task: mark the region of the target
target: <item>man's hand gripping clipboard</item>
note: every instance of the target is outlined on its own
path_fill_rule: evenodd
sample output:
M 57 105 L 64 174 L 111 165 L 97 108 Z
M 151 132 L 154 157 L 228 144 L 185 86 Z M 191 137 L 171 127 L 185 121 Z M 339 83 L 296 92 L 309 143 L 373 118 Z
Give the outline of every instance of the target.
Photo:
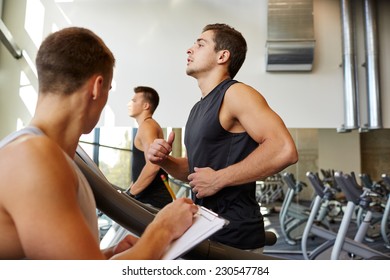
M 162 258 L 166 260 L 172 259 L 176 259 L 207 238 L 216 232 L 221 229 L 229 223 L 229 221 L 221 217 L 217 214 L 210 210 L 198 205 L 199 209 L 195 216 L 193 224 L 181 237 L 174 241 L 171 245 L 167 250 Z

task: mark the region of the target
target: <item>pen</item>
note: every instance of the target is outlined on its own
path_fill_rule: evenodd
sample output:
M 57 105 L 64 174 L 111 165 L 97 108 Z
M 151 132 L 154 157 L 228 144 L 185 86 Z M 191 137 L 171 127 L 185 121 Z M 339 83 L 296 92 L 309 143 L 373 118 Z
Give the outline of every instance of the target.
M 176 197 L 173 191 L 170 186 L 168 181 L 165 175 L 164 174 L 160 174 L 162 175 L 160 176 L 163 182 L 171 196 L 174 201 L 176 198 Z

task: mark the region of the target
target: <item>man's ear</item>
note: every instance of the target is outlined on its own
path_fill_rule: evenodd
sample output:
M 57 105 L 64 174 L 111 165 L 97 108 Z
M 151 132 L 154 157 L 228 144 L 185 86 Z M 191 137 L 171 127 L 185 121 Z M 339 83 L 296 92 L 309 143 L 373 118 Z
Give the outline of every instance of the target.
M 92 99 L 95 100 L 100 96 L 102 90 L 103 84 L 104 81 L 102 76 L 100 75 L 96 75 L 98 76 L 93 76 L 91 81 L 92 85 Z
M 229 60 L 230 56 L 230 52 L 227 50 L 221 50 L 219 53 L 218 62 L 221 63 L 225 63 Z
M 149 110 L 150 106 L 150 103 L 149 102 L 145 102 L 143 103 L 143 107 L 145 110 Z

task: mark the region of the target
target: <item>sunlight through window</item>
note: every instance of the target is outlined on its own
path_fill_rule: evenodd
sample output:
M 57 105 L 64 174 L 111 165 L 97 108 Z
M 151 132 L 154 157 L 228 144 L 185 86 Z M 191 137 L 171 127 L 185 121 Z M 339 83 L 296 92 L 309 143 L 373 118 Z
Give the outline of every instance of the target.
M 27 77 L 24 71 L 21 72 L 19 95 L 26 107 L 32 117 L 34 113 L 37 100 L 37 93 L 31 84 L 30 80 Z
M 44 7 L 40 0 L 30 0 L 26 2 L 26 9 L 25 24 L 24 28 L 37 48 L 40 46 L 43 36 L 43 31 L 45 11 Z

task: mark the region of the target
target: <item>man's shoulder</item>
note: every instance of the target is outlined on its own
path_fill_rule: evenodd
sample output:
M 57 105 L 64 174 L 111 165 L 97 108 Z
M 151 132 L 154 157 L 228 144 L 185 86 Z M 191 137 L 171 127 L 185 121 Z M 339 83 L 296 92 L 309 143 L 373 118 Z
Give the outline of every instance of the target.
M 48 192 L 57 191 L 56 184 L 59 181 L 69 181 L 74 180 L 74 171 L 66 158 L 65 154 L 55 142 L 46 136 L 38 135 L 23 135 L 0 150 L 0 176 L 2 179 L 0 185 L 0 192 L 8 194 L 7 197 L 14 197 L 18 194 L 18 199 L 24 198 L 23 193 L 31 197 L 31 193 L 38 192 L 42 192 L 45 188 Z
M 228 91 L 246 90 L 249 91 L 255 90 L 254 88 L 247 84 L 240 81 L 233 80 L 234 82 L 229 86 Z
M 163 137 L 163 131 L 161 127 L 157 121 L 153 120 L 154 121 L 150 121 L 142 123 L 139 128 L 137 134 L 137 136 L 141 142 L 150 142 L 151 138 L 152 140 Z
M 240 82 L 237 82 L 233 84 L 226 90 L 225 97 L 225 101 L 230 102 L 228 101 L 235 102 L 242 100 L 244 98 L 248 98 L 255 97 L 257 96 L 253 96 L 253 93 L 259 94 L 259 92 L 252 87 L 244 83 Z
M 28 155 L 44 156 L 48 156 L 52 155 L 55 156 L 62 151 L 57 143 L 45 135 L 39 135 L 27 134 L 19 137 L 12 142 L 8 144 L 6 148 L 10 149 L 15 153 L 22 153 Z
M 26 135 L 22 135 L 1 149 L 0 150 L 0 166 L 6 165 L 8 170 L 13 173 L 18 174 L 23 177 L 24 174 L 32 175 L 34 173 L 49 173 L 57 166 L 60 168 L 66 168 L 67 162 L 65 153 L 55 141 L 44 135 L 33 135 L 30 134 Z

